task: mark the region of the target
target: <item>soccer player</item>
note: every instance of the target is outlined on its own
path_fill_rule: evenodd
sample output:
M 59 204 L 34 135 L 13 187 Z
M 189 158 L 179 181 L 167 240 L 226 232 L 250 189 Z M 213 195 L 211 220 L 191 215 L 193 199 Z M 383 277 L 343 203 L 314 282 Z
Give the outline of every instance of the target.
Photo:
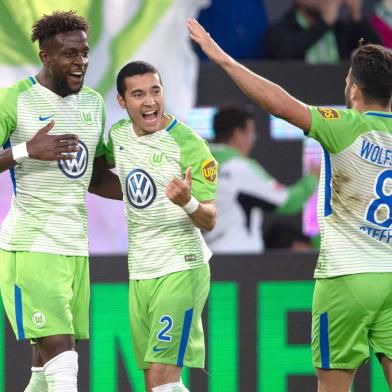
M 102 99 L 99 94 L 83 85 L 84 77 L 88 64 L 89 47 L 87 40 L 88 25 L 84 19 L 73 12 L 56 12 L 51 15 L 45 15 L 35 23 L 32 32 L 32 41 L 38 41 L 40 49 L 39 55 L 43 65 L 38 74 L 20 81 L 8 88 L 0 90 L 0 143 L 5 147 L 0 156 L 0 171 L 10 169 L 14 187 L 14 195 L 10 209 L 1 227 L 0 236 L 0 287 L 5 310 L 18 340 L 30 339 L 34 342 L 32 376 L 25 392 L 73 392 L 77 390 L 78 355 L 75 351 L 75 340 L 88 338 L 89 279 L 87 231 L 87 216 L 84 200 L 92 173 L 94 157 L 104 156 L 103 134 L 105 113 Z
M 305 176 L 289 187 L 277 182 L 257 161 L 248 157 L 255 144 L 256 138 L 256 126 L 253 112 L 246 107 L 230 106 L 220 107 L 214 117 L 213 124 L 215 135 L 214 143 L 210 146 L 212 153 L 219 165 L 220 176 L 217 191 L 216 205 L 218 217 L 216 227 L 210 232 L 205 232 L 204 237 L 208 245 L 214 254 L 255 253 L 262 253 L 264 249 L 264 243 L 262 231 L 263 215 L 266 210 L 278 214 L 293 214 L 301 210 L 305 201 L 316 191 L 319 167 L 312 167 L 312 174 Z
M 315 273 L 316 281 L 312 313 L 312 343 L 313 363 L 317 371 L 319 392 L 332 391 L 349 392 L 356 369 L 369 358 L 369 346 L 376 353 L 382 365 L 388 384 L 392 387 L 392 180 L 392 116 L 391 109 L 392 87 L 392 52 L 381 46 L 369 44 L 360 47 L 353 52 L 345 89 L 347 110 L 340 110 L 308 106 L 294 98 L 279 86 L 254 73 L 234 60 L 223 51 L 197 21 L 193 19 L 187 23 L 191 38 L 198 43 L 210 59 L 222 67 L 244 92 L 266 110 L 303 129 L 305 133 L 319 141 L 325 150 L 319 192 L 319 220 L 321 228 L 321 251 Z
M 152 65 L 144 62 L 131 62 L 121 69 L 117 78 L 118 99 L 120 106 L 126 110 L 130 119 L 118 121 L 110 130 L 106 156 L 109 164 L 116 165 L 122 187 L 128 222 L 130 294 L 130 316 L 133 342 L 138 365 L 145 373 L 146 390 L 150 392 L 178 392 L 187 391 L 180 378 L 182 366 L 204 368 L 204 339 L 201 321 L 201 314 L 209 291 L 210 277 L 208 262 L 211 254 L 202 237 L 200 230 L 210 230 L 215 226 L 216 215 L 214 201 L 215 197 L 217 169 L 216 164 L 205 142 L 188 127 L 171 115 L 164 113 L 164 94 L 160 75 Z

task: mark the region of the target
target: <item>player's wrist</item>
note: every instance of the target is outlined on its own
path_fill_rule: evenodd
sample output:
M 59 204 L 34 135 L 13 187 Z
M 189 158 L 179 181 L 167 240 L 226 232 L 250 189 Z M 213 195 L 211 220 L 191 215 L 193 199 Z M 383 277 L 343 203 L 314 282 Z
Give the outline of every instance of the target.
M 29 154 L 27 148 L 27 143 L 25 142 L 18 144 L 13 147 L 12 146 L 11 152 L 12 150 L 12 157 L 15 162 L 20 163 L 27 158 L 29 158 Z
M 187 214 L 190 215 L 194 213 L 198 208 L 200 204 L 198 200 L 192 196 L 191 195 L 191 199 L 183 206 L 182 207 Z

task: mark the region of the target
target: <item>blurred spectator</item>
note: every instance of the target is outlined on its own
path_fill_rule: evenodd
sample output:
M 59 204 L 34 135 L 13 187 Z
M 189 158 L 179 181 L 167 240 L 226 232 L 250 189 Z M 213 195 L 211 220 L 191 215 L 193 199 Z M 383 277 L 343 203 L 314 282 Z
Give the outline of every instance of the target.
M 256 130 L 254 114 L 250 109 L 233 106 L 221 107 L 214 117 L 215 143 L 211 145 L 211 150 L 215 158 L 219 163 L 219 177 L 216 201 L 217 213 L 217 223 L 215 229 L 205 234 L 205 238 L 210 248 L 215 254 L 232 253 L 261 253 L 264 249 L 262 234 L 263 211 L 273 211 L 280 214 L 294 214 L 301 210 L 305 201 L 313 194 L 317 185 L 317 172 L 319 167 L 313 169 L 311 174 L 303 177 L 292 186 L 286 187 L 272 178 L 258 162 L 248 157 L 256 141 Z
M 273 223 L 267 231 L 264 237 L 266 249 L 290 249 L 294 251 L 299 252 L 308 251 L 313 249 L 312 242 L 310 238 L 306 236 L 300 231 L 292 225 L 285 223 Z
M 270 26 L 264 37 L 264 42 L 266 57 L 270 59 L 302 59 L 310 63 L 337 63 L 342 59 L 348 59 L 351 53 L 357 46 L 360 39 L 364 38 L 366 42 L 381 43 L 380 38 L 367 19 L 363 16 L 362 0 L 294 0 L 293 6 L 281 20 Z M 342 9 L 346 13 L 342 18 Z
M 373 26 L 378 33 L 384 46 L 389 47 L 387 48 L 392 48 L 392 0 L 382 0 L 375 5 L 374 13 L 371 18 L 371 22 Z
M 266 12 L 263 0 L 230 0 L 211 0 L 211 6 L 203 10 L 197 18 L 204 27 L 211 33 L 222 48 L 235 58 L 240 59 L 259 59 L 263 57 L 262 48 L 260 44 L 263 35 L 268 25 Z M 205 55 L 198 46 L 194 48 L 201 59 L 206 59 Z

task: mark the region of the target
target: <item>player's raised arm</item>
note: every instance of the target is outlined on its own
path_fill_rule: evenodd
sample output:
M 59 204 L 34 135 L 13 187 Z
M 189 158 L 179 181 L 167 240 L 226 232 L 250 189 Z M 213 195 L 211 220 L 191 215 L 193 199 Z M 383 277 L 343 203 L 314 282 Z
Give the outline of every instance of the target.
M 187 26 L 190 33 L 190 37 L 198 44 L 211 61 L 222 67 L 224 70 L 242 90 L 247 95 L 256 102 L 266 111 L 276 116 L 284 119 L 307 132 L 310 128 L 311 122 L 311 117 L 306 105 L 292 96 L 282 88 L 276 84 L 258 75 L 239 63 L 222 50 L 219 46 L 196 20 L 193 18 L 188 20 Z
M 75 134 L 50 135 L 49 132 L 54 126 L 55 122 L 51 121 L 37 132 L 29 141 L 16 145 L 11 148 L 7 148 L 0 152 L 0 172 L 4 171 L 28 158 L 47 161 L 59 160 L 74 159 L 74 153 L 79 151 L 78 142 L 78 138 Z

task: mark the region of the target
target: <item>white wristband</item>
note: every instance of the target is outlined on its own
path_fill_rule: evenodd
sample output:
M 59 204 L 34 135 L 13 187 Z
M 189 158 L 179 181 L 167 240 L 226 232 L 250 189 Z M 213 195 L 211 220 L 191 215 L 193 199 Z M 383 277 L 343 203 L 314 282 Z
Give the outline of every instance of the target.
M 22 162 L 25 159 L 29 157 L 29 154 L 28 154 L 26 142 L 24 142 L 12 147 L 12 154 L 13 160 L 17 162 L 18 163 Z
M 199 202 L 197 199 L 192 196 L 191 197 L 190 201 L 183 206 L 182 207 L 187 214 L 190 215 L 194 213 L 198 208 L 200 203 Z

